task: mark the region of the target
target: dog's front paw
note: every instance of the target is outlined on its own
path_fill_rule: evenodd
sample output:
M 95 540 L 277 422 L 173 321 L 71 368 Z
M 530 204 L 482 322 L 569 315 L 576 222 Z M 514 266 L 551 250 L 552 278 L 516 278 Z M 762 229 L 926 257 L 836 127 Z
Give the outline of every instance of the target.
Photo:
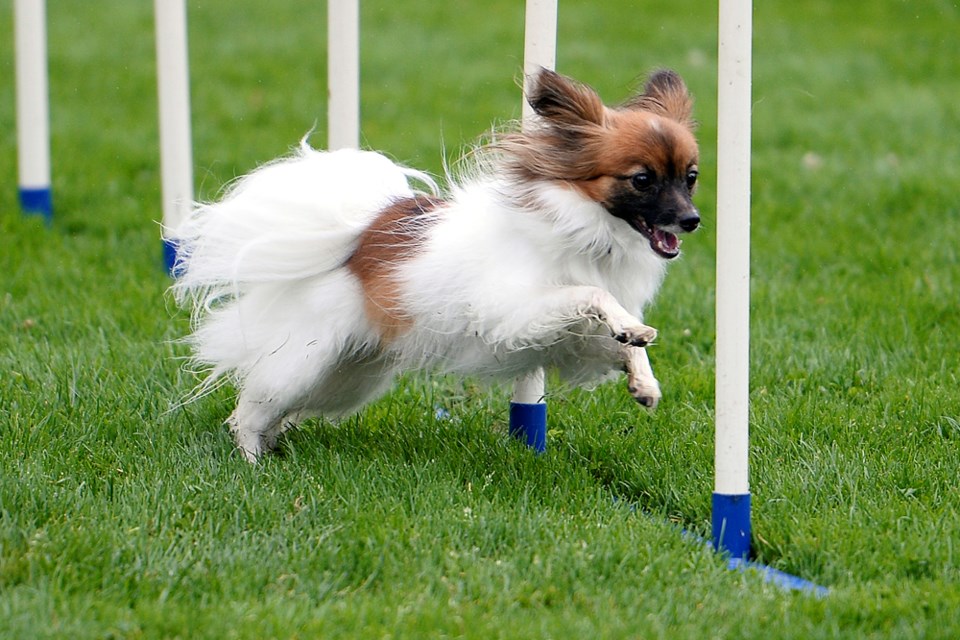
M 655 409 L 662 397 L 658 382 L 655 378 L 644 376 L 646 377 L 631 377 L 628 381 L 628 390 L 632 397 L 641 405 L 651 410 Z
M 621 343 L 637 347 L 644 347 L 654 341 L 657 335 L 657 330 L 651 327 L 640 324 L 638 325 L 623 327 L 618 331 L 614 331 L 614 338 Z

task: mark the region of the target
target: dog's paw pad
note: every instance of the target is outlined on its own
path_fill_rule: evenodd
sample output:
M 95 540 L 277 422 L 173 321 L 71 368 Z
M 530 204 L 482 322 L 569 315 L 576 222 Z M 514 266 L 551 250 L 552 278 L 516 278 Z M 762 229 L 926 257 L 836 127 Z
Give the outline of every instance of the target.
M 639 396 L 634 396 L 636 401 L 641 405 L 650 410 L 655 410 L 659 402 L 659 398 L 651 395 L 641 395 Z
M 628 384 L 628 390 L 631 396 L 641 405 L 652 411 L 656 408 L 661 398 L 661 393 L 658 384 L 654 381 L 650 382 L 646 381 L 639 381 Z
M 614 335 L 614 338 L 621 343 L 637 347 L 644 347 L 653 342 L 657 335 L 657 330 L 651 327 L 644 325 L 640 325 L 633 327 L 627 327 Z

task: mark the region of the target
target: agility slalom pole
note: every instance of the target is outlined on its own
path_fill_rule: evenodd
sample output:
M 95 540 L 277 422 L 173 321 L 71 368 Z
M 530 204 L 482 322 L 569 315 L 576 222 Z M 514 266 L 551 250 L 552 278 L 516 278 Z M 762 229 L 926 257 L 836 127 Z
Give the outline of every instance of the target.
M 51 181 L 49 107 L 46 19 L 45 2 L 41 0 L 16 0 L 14 4 L 17 143 L 18 153 L 18 190 L 20 206 L 24 213 L 41 215 L 48 223 L 53 213 Z
M 751 520 L 748 472 L 749 404 L 750 183 L 751 175 L 751 77 L 752 3 L 748 0 L 719 0 L 717 224 L 716 379 L 715 489 L 712 502 L 712 540 L 715 549 L 728 552 L 732 558 L 748 558 L 750 553 Z
M 359 148 L 359 5 L 358 0 L 331 0 L 328 5 L 328 149 Z
M 168 270 L 172 272 L 176 261 L 177 243 L 167 235 L 188 215 L 193 202 L 193 185 L 190 99 L 189 90 L 189 68 L 187 38 L 187 24 L 185 0 L 154 0 L 158 88 L 162 197 L 164 259 Z
M 538 453 L 543 453 L 546 449 L 546 424 L 547 406 L 545 400 L 545 390 L 544 371 L 541 367 L 533 372 L 518 379 L 515 384 L 513 396 L 510 403 L 509 424 L 509 431 L 512 436 L 522 441 Z
M 749 487 L 749 358 L 751 139 L 752 27 L 752 2 L 748 0 L 719 0 L 717 221 L 716 378 L 715 488 L 712 498 L 712 548 L 728 555 L 730 570 L 754 570 L 766 581 L 785 589 L 801 591 L 822 597 L 830 593 L 825 587 L 750 560 L 751 546 L 751 503 Z
M 546 426 L 547 406 L 545 400 L 545 376 L 542 367 L 517 380 L 510 405 L 509 432 L 540 454 L 546 450 Z M 557 0 L 526 0 L 525 16 L 524 74 L 527 79 L 541 68 L 554 69 L 556 64 L 557 18 Z M 524 98 L 522 113 L 524 127 L 528 124 L 534 116 L 532 109 Z
M 556 67 L 558 4 L 557 0 L 527 0 L 525 8 L 524 63 L 524 73 L 525 79 L 535 75 L 541 67 L 552 70 Z M 532 107 L 523 99 L 522 104 L 522 113 L 523 123 L 529 123 L 534 114 Z

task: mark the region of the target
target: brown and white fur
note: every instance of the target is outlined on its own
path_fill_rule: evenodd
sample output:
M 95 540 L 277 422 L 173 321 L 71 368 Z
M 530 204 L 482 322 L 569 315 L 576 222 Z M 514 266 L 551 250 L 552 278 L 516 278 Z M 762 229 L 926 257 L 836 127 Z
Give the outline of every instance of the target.
M 304 143 L 297 154 L 265 166 L 238 181 L 220 202 L 198 206 L 175 234 L 181 250 L 174 292 L 180 302 L 193 306 L 193 359 L 209 372 L 201 390 L 229 380 L 238 386 L 237 406 L 228 420 L 238 447 L 251 462 L 274 447 L 281 432 L 309 416 L 339 417 L 355 411 L 387 391 L 398 372 L 424 368 L 510 381 L 544 366 L 571 384 L 588 384 L 625 370 L 630 393 L 643 405 L 653 408 L 662 396 L 644 349 L 657 335 L 640 317 L 660 286 L 668 261 L 680 254 L 678 234 L 696 229 L 700 218 L 691 200 L 697 178 L 698 148 L 693 134 L 692 101 L 682 80 L 669 70 L 652 74 L 642 92 L 617 108 L 605 107 L 594 90 L 551 71 L 543 70 L 528 80 L 527 99 L 537 115 L 531 127 L 505 135 L 476 151 L 476 165 L 441 196 L 429 178 L 369 151 L 314 151 Z M 430 193 L 413 191 L 410 180 L 423 184 Z

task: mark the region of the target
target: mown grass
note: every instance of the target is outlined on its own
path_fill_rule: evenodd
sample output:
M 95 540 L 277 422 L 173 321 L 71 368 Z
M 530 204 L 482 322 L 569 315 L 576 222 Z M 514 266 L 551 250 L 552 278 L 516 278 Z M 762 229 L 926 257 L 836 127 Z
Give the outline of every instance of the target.
M 49 5 L 55 218 L 51 229 L 17 212 L 11 47 L 0 50 L 0 132 L 0 302 L 0 637 L 536 637 L 953 638 L 960 632 L 960 501 L 958 493 L 960 427 L 958 278 L 960 151 L 954 138 L 960 126 L 960 11 L 954 2 L 755 3 L 752 380 L 752 480 L 755 546 L 760 561 L 831 587 L 826 599 L 782 591 L 749 574 L 737 574 L 678 529 L 707 532 L 712 474 L 716 14 L 713 2 L 561 3 L 559 67 L 619 101 L 652 66 L 674 66 L 695 92 L 701 126 L 703 231 L 689 240 L 648 320 L 662 331 L 653 359 L 667 396 L 655 416 L 638 411 L 619 384 L 551 396 L 549 451 L 537 458 L 505 436 L 506 392 L 451 379 L 407 378 L 390 396 L 341 425 L 313 424 L 287 438 L 281 454 L 253 469 L 235 454 L 221 421 L 231 408 L 229 390 L 171 411 L 196 381 L 179 369 L 186 319 L 168 299 L 159 246 L 159 187 L 151 6 L 115 0 Z M 521 58 L 522 2 L 363 3 L 363 133 L 365 144 L 434 172 L 492 125 L 519 115 L 516 81 Z M 325 77 L 323 4 L 242 2 L 190 4 L 191 64 L 197 187 L 202 198 L 214 198 L 225 182 L 288 149 L 315 124 L 314 144 L 323 144 Z M 10 1 L 0 1 L 0 41 L 12 42 Z

